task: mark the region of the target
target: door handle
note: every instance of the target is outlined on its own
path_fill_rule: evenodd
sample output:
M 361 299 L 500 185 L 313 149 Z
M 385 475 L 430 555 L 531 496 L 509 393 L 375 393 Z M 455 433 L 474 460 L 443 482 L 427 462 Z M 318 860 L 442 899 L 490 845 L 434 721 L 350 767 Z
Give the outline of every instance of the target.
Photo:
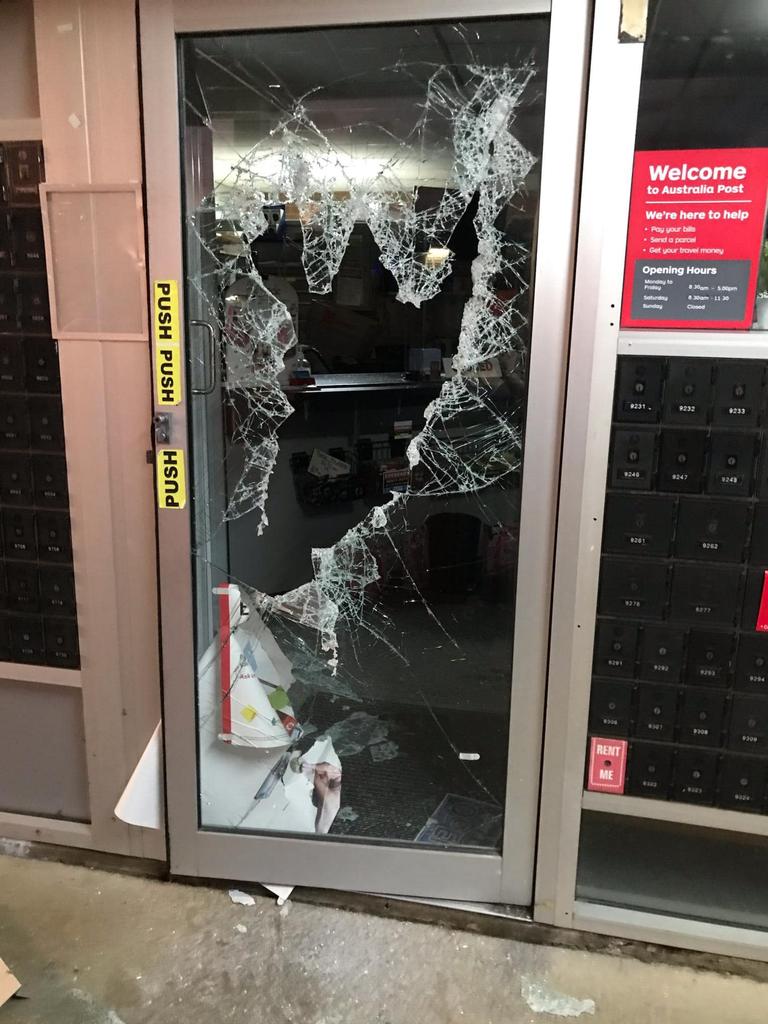
M 210 395 L 214 391 L 216 384 L 216 357 L 215 334 L 213 326 L 207 321 L 201 320 L 190 320 L 190 326 L 203 328 L 207 333 L 206 357 L 204 361 L 205 374 L 203 387 L 190 389 L 193 395 Z

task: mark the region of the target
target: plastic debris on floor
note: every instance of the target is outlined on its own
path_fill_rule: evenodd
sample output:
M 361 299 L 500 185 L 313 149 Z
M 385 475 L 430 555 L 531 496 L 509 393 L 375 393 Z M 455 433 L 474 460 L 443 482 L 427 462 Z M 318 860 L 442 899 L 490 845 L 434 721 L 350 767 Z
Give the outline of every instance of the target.
M 370 755 L 374 763 L 378 763 L 384 761 L 396 758 L 399 754 L 399 748 L 396 743 L 387 740 L 386 742 L 378 743 L 369 747 Z
M 521 980 L 521 994 L 532 1011 L 566 1018 L 574 1018 L 584 1015 L 594 1015 L 596 1008 L 595 1001 L 589 998 L 580 999 L 561 993 L 544 982 L 524 977 Z
M 388 725 L 376 716 L 372 716 L 365 712 L 353 712 L 349 717 L 336 723 L 326 730 L 326 735 L 331 738 L 339 757 L 352 756 L 361 752 L 366 748 L 383 743 L 388 737 Z
M 243 906 L 254 906 L 256 902 L 255 898 L 249 894 L 235 889 L 229 890 L 229 896 L 232 903 Z

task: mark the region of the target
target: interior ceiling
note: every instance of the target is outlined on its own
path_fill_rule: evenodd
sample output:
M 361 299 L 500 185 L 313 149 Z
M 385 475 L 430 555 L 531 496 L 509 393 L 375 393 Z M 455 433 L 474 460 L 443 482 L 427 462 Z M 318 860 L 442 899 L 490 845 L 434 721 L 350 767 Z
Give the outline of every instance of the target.
M 393 75 L 391 69 L 394 64 L 451 64 L 459 66 L 473 63 L 502 64 L 522 63 L 533 56 L 539 68 L 546 57 L 542 43 L 546 43 L 548 18 L 533 17 L 493 22 L 492 32 L 488 23 L 472 22 L 456 24 L 402 25 L 285 32 L 268 32 L 195 38 L 194 47 L 203 58 L 198 64 L 198 75 L 207 95 L 215 99 L 218 112 L 248 109 L 248 97 L 254 95 L 249 85 L 260 89 L 276 84 L 296 98 L 319 86 L 333 83 L 336 96 L 347 90 L 353 96 L 412 95 L 415 83 L 408 75 Z M 230 74 L 204 59 L 207 55 L 229 70 Z
M 455 65 L 459 79 L 462 67 L 471 64 L 512 65 L 533 61 L 538 73 L 517 113 L 515 129 L 522 142 L 536 152 L 541 129 L 548 23 L 547 17 L 527 17 L 500 21 L 363 27 L 287 32 L 268 32 L 202 37 L 191 40 L 192 62 L 186 65 L 199 82 L 206 114 L 218 131 L 217 148 L 229 157 L 234 149 L 242 154 L 261 141 L 300 96 L 310 117 L 324 131 L 333 133 L 354 124 L 356 144 L 380 143 L 383 138 L 404 139 L 420 115 L 429 76 L 442 64 Z M 425 171 L 429 172 L 430 152 L 424 153 Z M 431 135 L 435 144 L 439 144 L 441 128 Z

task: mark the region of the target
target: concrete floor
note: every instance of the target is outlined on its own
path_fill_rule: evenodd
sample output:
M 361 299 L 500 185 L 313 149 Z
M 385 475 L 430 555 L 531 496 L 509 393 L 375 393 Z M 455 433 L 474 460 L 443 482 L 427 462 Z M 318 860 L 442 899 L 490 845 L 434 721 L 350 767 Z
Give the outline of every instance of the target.
M 273 898 L 259 897 L 253 907 L 233 906 L 225 890 L 172 884 L 81 867 L 6 856 L 0 858 L 0 954 L 22 982 L 25 1000 L 13 1000 L 0 1009 L 0 1024 L 216 1024 L 235 1020 L 266 1024 L 546 1024 L 563 1018 L 529 1008 L 520 988 L 531 985 L 596 1002 L 594 1017 L 584 1013 L 580 1020 L 620 1024 L 724 1024 L 764 1024 L 768 1018 L 768 985 L 751 979 L 569 949 L 540 946 L 294 902 L 278 909 Z M 554 1008 L 577 1010 L 571 1001 Z

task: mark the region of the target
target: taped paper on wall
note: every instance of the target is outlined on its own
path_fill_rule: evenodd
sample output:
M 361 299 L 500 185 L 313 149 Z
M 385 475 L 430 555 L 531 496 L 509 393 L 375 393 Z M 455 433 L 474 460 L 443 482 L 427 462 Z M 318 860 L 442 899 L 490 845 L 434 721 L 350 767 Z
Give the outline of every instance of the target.
M 120 820 L 135 826 L 152 829 L 161 829 L 164 823 L 163 760 L 163 750 L 161 722 L 158 723 L 115 808 L 115 814 Z

